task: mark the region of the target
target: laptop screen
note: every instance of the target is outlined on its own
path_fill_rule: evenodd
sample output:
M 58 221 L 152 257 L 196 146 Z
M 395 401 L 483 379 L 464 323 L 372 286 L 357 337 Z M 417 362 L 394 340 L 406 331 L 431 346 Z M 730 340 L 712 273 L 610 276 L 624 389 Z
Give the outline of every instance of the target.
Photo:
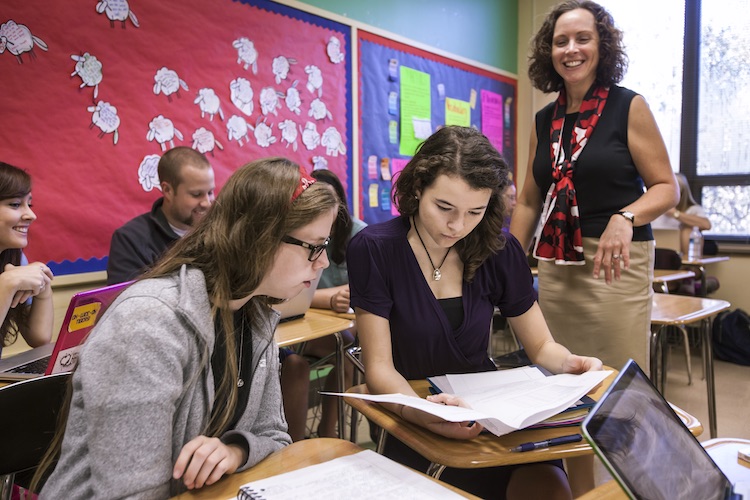
M 634 361 L 630 360 L 583 424 L 584 434 L 618 481 L 628 490 L 632 498 L 657 500 L 661 499 L 698 498 L 707 500 L 728 498 L 731 491 L 731 483 Z

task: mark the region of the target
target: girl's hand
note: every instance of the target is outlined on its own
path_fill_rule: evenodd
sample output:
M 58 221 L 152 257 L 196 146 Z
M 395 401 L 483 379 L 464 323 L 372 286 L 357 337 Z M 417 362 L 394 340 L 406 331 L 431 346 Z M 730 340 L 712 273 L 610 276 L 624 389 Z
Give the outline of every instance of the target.
M 330 305 L 332 310 L 338 313 L 345 313 L 349 310 L 350 306 L 350 291 L 347 285 L 347 287 L 340 290 L 336 292 L 331 296 Z
M 471 439 L 479 435 L 484 428 L 481 424 L 474 422 L 448 422 L 436 416 L 408 407 L 404 407 L 402 415 L 408 411 L 414 410 L 415 422 L 432 431 L 443 436 L 454 439 Z M 450 394 L 442 393 L 440 394 L 427 396 L 426 400 L 436 403 L 467 408 L 470 408 L 462 399 Z
M 193 439 L 183 446 L 173 469 L 173 478 L 178 479 L 182 478 L 185 485 L 188 489 L 200 488 L 217 482 L 223 475 L 235 472 L 238 467 L 246 461 L 246 453 L 239 445 L 227 445 L 217 438 L 211 438 L 202 435 Z
M 26 302 L 31 297 L 36 296 L 43 299 L 52 297 L 51 282 L 54 276 L 50 269 L 44 264 L 40 262 L 35 262 L 25 266 L 16 266 L 12 264 L 6 264 L 4 271 L 0 276 L 5 283 L 13 292 L 13 299 L 11 303 L 11 307 L 15 307 L 19 304 Z
M 563 373 L 580 374 L 589 371 L 595 371 L 602 370 L 603 365 L 602 361 L 594 357 L 588 357 L 571 354 L 565 359 L 563 366 Z

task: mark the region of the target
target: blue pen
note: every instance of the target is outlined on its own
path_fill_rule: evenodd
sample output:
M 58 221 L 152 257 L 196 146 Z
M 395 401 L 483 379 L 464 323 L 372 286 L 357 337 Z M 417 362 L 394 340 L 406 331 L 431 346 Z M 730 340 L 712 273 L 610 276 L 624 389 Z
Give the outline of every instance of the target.
M 511 449 L 510 452 L 524 452 L 561 445 L 578 442 L 582 441 L 582 436 L 578 433 L 573 435 L 563 436 L 541 441 L 524 443 Z

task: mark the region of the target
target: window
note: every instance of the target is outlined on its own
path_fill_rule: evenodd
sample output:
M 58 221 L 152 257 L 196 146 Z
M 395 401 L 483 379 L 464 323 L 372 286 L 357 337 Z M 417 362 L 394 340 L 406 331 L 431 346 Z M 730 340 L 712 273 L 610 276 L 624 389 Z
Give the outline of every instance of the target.
M 750 139 L 747 132 L 750 126 L 750 0 L 725 0 L 721 2 L 694 0 L 601 0 L 622 30 L 630 63 L 629 70 L 622 84 L 642 94 L 650 105 L 666 142 L 673 168 L 687 176 L 696 199 L 704 207 L 714 227 L 706 235 L 715 240 L 750 243 Z M 685 24 L 674 21 L 684 16 Z

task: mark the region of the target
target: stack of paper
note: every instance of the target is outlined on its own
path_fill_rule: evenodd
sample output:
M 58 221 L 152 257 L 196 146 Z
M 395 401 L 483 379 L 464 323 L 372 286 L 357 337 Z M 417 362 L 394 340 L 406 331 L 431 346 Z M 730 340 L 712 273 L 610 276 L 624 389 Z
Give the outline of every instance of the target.
M 443 378 L 432 378 L 432 383 L 439 386 L 446 380 L 448 384 L 440 388 L 461 397 L 470 408 L 444 405 L 430 402 L 424 399 L 399 394 L 373 395 L 346 393 L 340 395 L 378 402 L 393 403 L 410 406 L 453 422 L 478 421 L 489 431 L 498 436 L 531 426 L 560 413 L 575 403 L 610 375 L 613 371 L 593 371 L 577 375 L 569 374 L 554 375 L 546 377 L 534 367 L 524 367 L 516 369 L 460 375 L 447 375 Z

